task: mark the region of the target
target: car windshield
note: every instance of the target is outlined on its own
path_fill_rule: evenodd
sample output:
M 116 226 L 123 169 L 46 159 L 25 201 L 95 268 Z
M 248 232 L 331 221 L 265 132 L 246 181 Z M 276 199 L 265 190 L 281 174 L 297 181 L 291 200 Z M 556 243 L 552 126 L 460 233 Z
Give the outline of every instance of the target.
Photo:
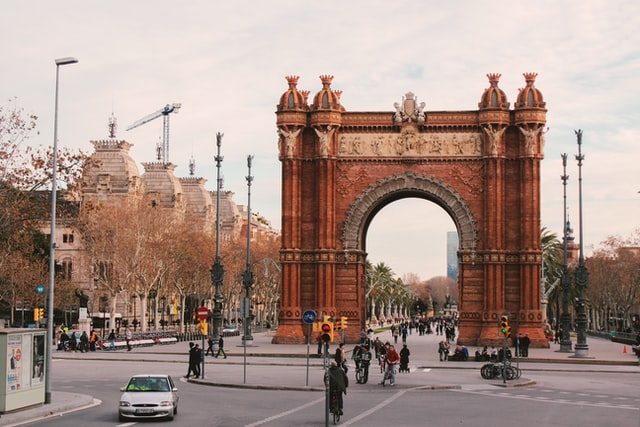
M 126 391 L 131 392 L 166 392 L 170 391 L 168 382 L 166 378 L 158 377 L 142 377 L 138 378 L 131 378 L 126 388 Z

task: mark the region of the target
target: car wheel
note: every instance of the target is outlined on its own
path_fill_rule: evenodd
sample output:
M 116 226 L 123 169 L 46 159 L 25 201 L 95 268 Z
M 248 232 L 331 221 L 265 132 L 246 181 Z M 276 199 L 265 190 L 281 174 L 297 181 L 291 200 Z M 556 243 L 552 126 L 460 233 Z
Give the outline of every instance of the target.
M 175 406 L 174 407 L 173 413 L 175 416 L 178 412 L 178 408 L 177 405 Z
M 119 422 L 123 422 L 127 421 L 126 417 L 125 417 L 120 414 L 118 416 Z
M 167 416 L 167 420 L 169 421 L 173 421 L 174 417 L 174 416 L 175 415 L 171 414 Z

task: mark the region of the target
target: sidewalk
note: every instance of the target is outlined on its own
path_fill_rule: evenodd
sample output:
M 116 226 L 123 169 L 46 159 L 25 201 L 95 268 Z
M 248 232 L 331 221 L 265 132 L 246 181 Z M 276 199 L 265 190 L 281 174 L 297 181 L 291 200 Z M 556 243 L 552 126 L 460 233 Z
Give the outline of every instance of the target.
M 28 409 L 20 410 L 0 415 L 0 426 L 15 426 L 36 421 L 44 418 L 63 415 L 65 413 L 71 412 L 88 408 L 102 403 L 91 396 L 81 394 L 55 391 L 53 391 L 51 398 L 52 402 L 49 404 L 45 404 L 32 407 Z

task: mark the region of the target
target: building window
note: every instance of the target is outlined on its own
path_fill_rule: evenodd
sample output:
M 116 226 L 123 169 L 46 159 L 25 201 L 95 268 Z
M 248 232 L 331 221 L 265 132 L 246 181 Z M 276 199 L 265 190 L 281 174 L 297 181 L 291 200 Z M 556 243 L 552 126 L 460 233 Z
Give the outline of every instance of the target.
M 61 274 L 63 279 L 68 281 L 72 281 L 73 269 L 73 264 L 71 259 L 64 259 L 62 262 L 62 269 Z
M 72 234 L 63 234 L 63 243 L 67 243 L 70 244 L 74 242 L 74 235 Z

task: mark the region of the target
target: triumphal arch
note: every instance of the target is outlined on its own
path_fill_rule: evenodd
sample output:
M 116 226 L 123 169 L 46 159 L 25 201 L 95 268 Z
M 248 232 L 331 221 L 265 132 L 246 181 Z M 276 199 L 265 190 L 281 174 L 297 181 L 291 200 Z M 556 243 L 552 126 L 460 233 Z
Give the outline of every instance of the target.
M 320 76 L 323 88 L 308 102 L 309 92 L 297 89 L 298 76 L 287 76 L 288 88 L 281 97 L 276 111 L 282 174 L 282 292 L 276 343 L 305 342 L 301 314 L 307 309 L 335 316 L 349 316 L 348 341 L 355 342 L 365 321 L 365 291 L 366 233 L 372 218 L 387 204 L 406 197 L 418 197 L 434 202 L 444 209 L 454 221 L 459 235 L 460 342 L 464 344 L 497 344 L 503 341 L 497 326 L 500 315 L 508 312 L 514 332 L 527 333 L 535 346 L 549 346 L 543 332 L 543 314 L 541 310 L 540 177 L 540 163 L 543 157 L 546 110 L 541 92 L 534 86 L 536 73 L 525 73 L 525 86 L 519 92 L 513 109 L 509 108 L 506 95 L 498 86 L 500 74 L 488 74 L 489 86 L 482 94 L 477 111 L 429 111 L 421 98 L 410 92 L 398 98 L 389 112 L 348 112 L 341 104 L 342 91 L 331 89 L 333 76 Z

